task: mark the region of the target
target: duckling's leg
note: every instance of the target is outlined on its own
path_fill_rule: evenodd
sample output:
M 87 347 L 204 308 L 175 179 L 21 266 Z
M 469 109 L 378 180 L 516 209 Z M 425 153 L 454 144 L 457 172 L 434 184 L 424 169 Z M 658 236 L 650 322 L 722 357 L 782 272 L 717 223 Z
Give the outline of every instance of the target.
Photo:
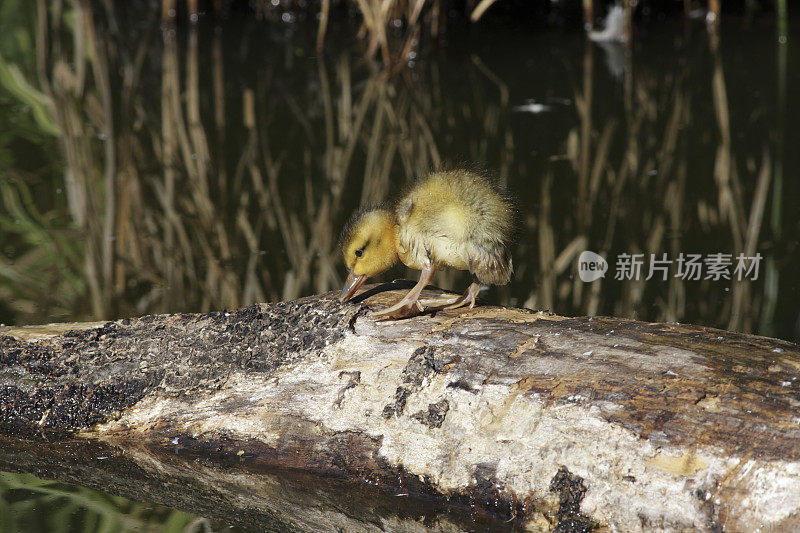
M 422 291 L 428 283 L 432 280 L 435 270 L 432 265 L 427 265 L 423 269 L 418 282 L 399 302 L 391 307 L 375 313 L 372 316 L 378 319 L 397 319 L 415 316 L 423 312 L 424 308 L 418 299 Z
M 452 303 L 445 306 L 442 309 L 446 310 L 459 308 L 468 305 L 470 309 L 474 308 L 476 296 L 484 286 L 483 284 L 478 281 L 474 281 L 468 288 L 462 296 L 461 296 Z

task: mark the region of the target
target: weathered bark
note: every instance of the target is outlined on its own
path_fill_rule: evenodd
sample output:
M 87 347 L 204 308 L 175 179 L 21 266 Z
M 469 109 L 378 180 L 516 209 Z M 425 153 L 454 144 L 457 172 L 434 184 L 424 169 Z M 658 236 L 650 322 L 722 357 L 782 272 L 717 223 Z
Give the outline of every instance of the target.
M 647 323 L 613 318 L 569 318 L 525 310 L 488 307 L 444 312 L 400 321 L 375 323 L 363 304 L 341 304 L 330 294 L 272 305 L 259 305 L 232 312 L 154 316 L 77 327 L 17 328 L 0 333 L 0 468 L 30 471 L 228 520 L 250 528 L 315 530 L 342 528 L 443 530 L 570 527 L 608 526 L 622 531 L 692 529 L 738 531 L 800 530 L 800 351 L 794 343 L 688 325 Z M 379 308 L 402 294 L 371 289 L 367 304 Z M 52 432 L 71 434 L 68 441 L 47 441 Z

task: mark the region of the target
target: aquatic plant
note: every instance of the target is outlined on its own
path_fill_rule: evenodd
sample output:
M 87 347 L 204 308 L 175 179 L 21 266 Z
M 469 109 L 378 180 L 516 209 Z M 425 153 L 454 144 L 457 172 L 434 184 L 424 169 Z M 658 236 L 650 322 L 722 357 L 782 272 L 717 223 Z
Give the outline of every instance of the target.
M 54 481 L 40 479 L 28 474 L 0 472 L 0 523 L 5 531 L 47 531 L 53 533 L 64 533 L 74 531 L 131 532 L 163 532 L 186 533 L 190 531 L 208 531 L 189 514 L 150 503 L 135 502 L 88 488 L 67 485 Z

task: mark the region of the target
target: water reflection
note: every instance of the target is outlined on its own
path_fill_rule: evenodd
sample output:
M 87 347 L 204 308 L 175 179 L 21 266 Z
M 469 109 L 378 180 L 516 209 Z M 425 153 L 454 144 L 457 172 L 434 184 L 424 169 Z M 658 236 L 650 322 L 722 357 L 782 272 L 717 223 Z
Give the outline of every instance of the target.
M 4 105 L 20 116 L 37 115 L 32 141 L 18 127 L 15 154 L 38 163 L 6 165 L 2 187 L 3 253 L 0 274 L 3 320 L 21 323 L 239 307 L 255 301 L 274 301 L 341 288 L 344 270 L 336 247 L 339 227 L 354 208 L 398 194 L 409 179 L 445 164 L 479 163 L 494 171 L 519 195 L 523 227 L 514 253 L 517 272 L 511 285 L 487 296 L 492 302 L 550 309 L 563 314 L 607 314 L 645 319 L 693 322 L 798 339 L 796 206 L 783 202 L 797 185 L 775 183 L 784 164 L 769 134 L 784 135 L 772 100 L 775 75 L 772 40 L 748 34 L 750 53 L 697 26 L 655 29 L 631 50 L 611 44 L 602 49 L 578 35 L 534 36 L 509 32 L 501 42 L 467 42 L 452 29 L 449 48 L 430 51 L 410 68 L 386 73 L 328 29 L 324 55 L 315 54 L 315 28 L 277 26 L 233 18 L 218 26 L 207 20 L 193 27 L 159 26 L 159 12 L 135 12 L 127 4 L 74 2 L 44 14 L 27 5 L 30 51 L 4 45 L 2 65 L 18 67 L 21 76 L 4 76 Z M 682 280 L 671 270 L 668 279 L 614 280 L 616 257 L 623 253 L 664 254 L 675 261 L 681 253 L 762 255 L 765 259 L 757 281 Z M 611 268 L 604 279 L 585 284 L 577 274 L 577 256 L 586 248 L 605 256 Z M 439 273 L 436 284 L 455 289 L 467 283 L 462 272 Z M 728 70 L 727 47 L 747 62 L 747 69 Z M 548 107 L 534 114 L 516 109 L 530 99 Z M 33 63 L 23 61 L 25 51 L 37 57 Z M 398 269 L 386 278 L 407 275 Z
M 206 533 L 226 531 L 272 532 L 323 531 L 423 531 L 503 533 L 520 530 L 516 506 L 499 501 L 474 502 L 454 496 L 448 501 L 415 491 L 404 492 L 414 479 L 374 476 L 359 481 L 333 476 L 314 475 L 291 469 L 277 469 L 258 451 L 247 449 L 238 454 L 227 448 L 207 447 L 195 442 L 186 447 L 176 444 L 163 446 L 128 443 L 122 447 L 90 439 L 73 440 L 60 437 L 53 442 L 33 436 L 28 440 L 0 437 L 0 470 L 36 471 L 38 475 L 56 478 L 68 483 L 100 487 L 116 494 L 110 495 L 89 488 L 42 480 L 28 474 L 0 472 L 0 526 L 5 531 L 45 531 L 57 533 L 88 531 L 183 533 Z M 531 523 L 537 515 L 527 502 L 519 502 L 519 512 Z

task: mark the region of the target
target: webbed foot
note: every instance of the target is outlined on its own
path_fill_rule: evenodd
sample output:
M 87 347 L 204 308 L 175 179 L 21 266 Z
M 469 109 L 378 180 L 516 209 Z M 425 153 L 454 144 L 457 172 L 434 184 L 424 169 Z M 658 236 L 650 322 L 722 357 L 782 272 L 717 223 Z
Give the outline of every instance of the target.
M 483 284 L 477 282 L 473 282 L 464 293 L 464 294 L 451 303 L 444 306 L 440 309 L 445 310 L 456 309 L 461 307 L 468 306 L 471 310 L 475 305 L 477 295 L 483 287 Z
M 377 312 L 372 315 L 376 320 L 383 320 L 407 318 L 419 315 L 425 311 L 425 307 L 419 302 L 419 297 L 422 291 L 432 278 L 434 273 L 434 268 L 430 265 L 426 265 L 423 269 L 418 282 L 398 303 L 384 310 Z
M 424 313 L 425 309 L 417 298 L 409 298 L 410 295 L 408 295 L 394 305 L 384 310 L 373 312 L 372 317 L 377 320 L 393 320 L 405 318 L 410 318 L 418 315 Z

